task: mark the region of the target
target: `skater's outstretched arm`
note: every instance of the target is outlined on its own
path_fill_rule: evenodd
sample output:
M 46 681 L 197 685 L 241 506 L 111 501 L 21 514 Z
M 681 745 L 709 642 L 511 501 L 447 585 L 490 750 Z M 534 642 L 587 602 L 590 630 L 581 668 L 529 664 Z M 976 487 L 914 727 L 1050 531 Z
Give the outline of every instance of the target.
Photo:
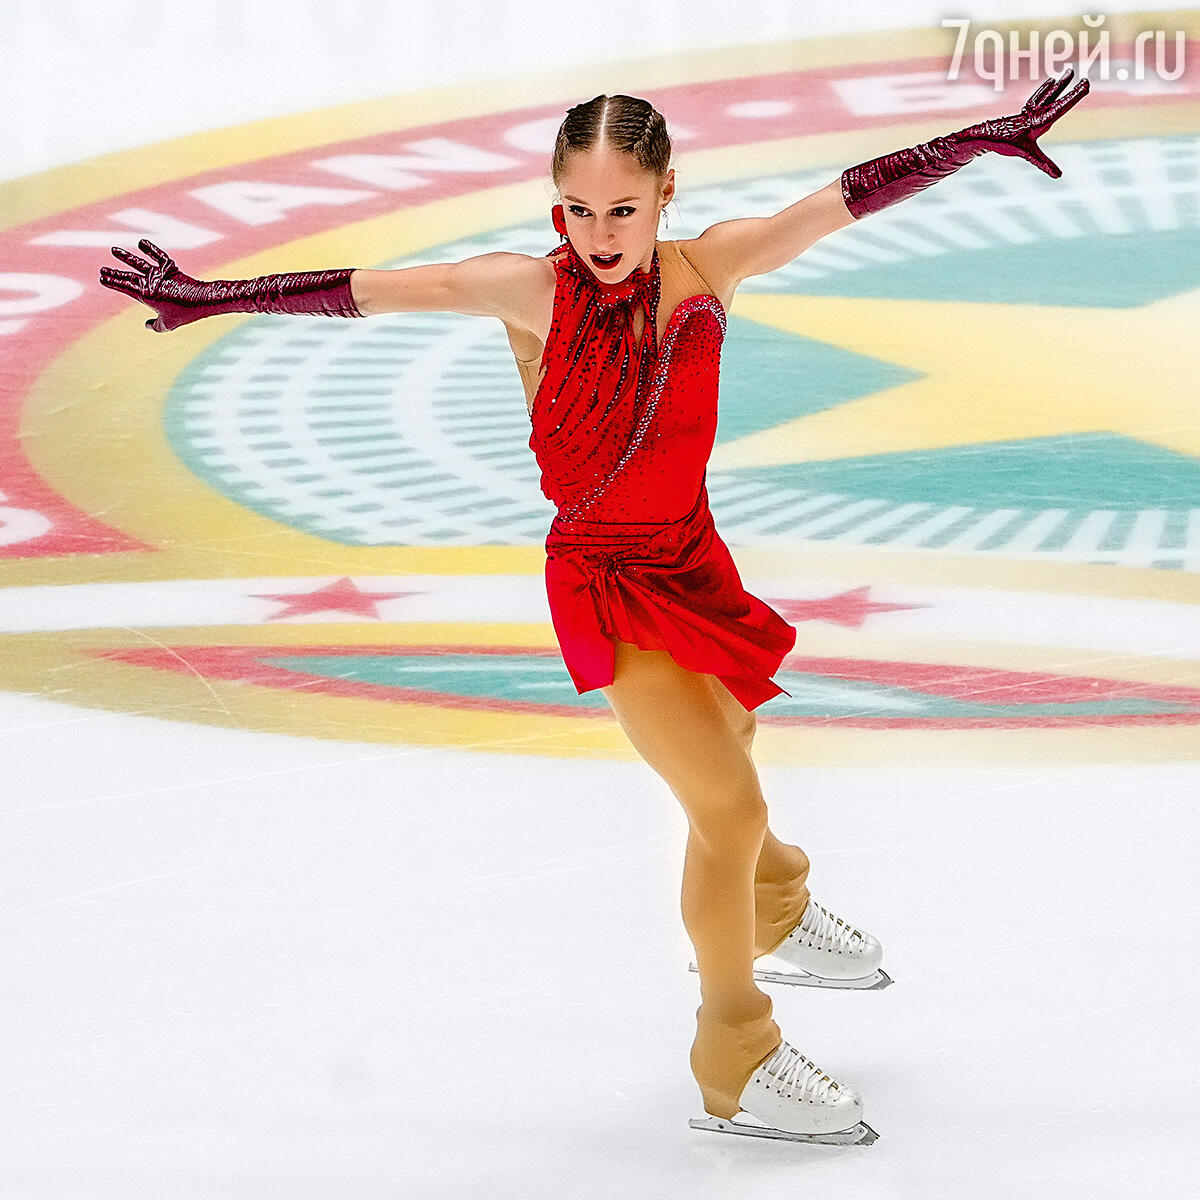
M 442 311 L 497 316 L 511 325 L 536 328 L 553 296 L 553 267 L 546 260 L 513 253 L 489 253 L 457 262 L 388 270 L 342 269 L 269 275 L 245 280 L 200 281 L 181 271 L 171 257 L 147 239 L 137 242 L 147 259 L 115 246 L 111 253 L 135 270 L 100 269 L 100 284 L 143 302 L 159 315 L 145 322 L 147 328 L 162 333 L 210 316 L 225 313 L 256 312 L 320 315 L 353 318 L 398 311 Z
M 1091 90 L 1087 77 L 1066 91 L 1074 70 L 1068 67 L 1060 76 L 1044 79 L 1017 114 L 981 122 L 915 146 L 896 151 L 846 169 L 836 180 L 771 217 L 724 221 L 707 228 L 688 249 L 710 285 L 723 284 L 730 293 L 741 279 L 781 268 L 826 234 L 910 196 L 949 175 L 975 157 L 988 151 L 1024 158 L 1054 179 L 1063 173 L 1039 148 L 1035 140 Z
M 363 315 L 411 311 L 447 311 L 470 315 L 496 316 L 511 325 L 535 329 L 547 323 L 553 296 L 555 272 L 549 259 L 511 252 L 491 252 L 458 261 L 390 270 L 355 270 L 352 282 L 355 298 Z

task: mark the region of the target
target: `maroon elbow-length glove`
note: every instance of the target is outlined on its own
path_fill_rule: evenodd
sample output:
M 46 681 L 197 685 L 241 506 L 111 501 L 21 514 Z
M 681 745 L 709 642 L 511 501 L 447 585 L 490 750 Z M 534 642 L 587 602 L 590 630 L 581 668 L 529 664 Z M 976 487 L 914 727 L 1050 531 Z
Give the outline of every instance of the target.
M 355 268 L 270 275 L 247 280 L 199 281 L 180 271 L 172 258 L 147 239 L 141 239 L 137 245 L 154 259 L 152 263 L 119 247 L 110 248 L 113 255 L 136 269 L 133 273 L 101 267 L 99 275 L 100 284 L 139 300 L 156 311 L 159 316 L 145 322 L 147 329 L 163 333 L 211 315 L 239 312 L 263 312 L 324 315 L 338 317 L 362 317 L 351 292 L 350 275 Z
M 846 169 L 841 176 L 841 190 L 847 209 L 857 219 L 906 198 L 949 175 L 980 154 L 990 151 L 1026 159 L 1055 179 L 1063 173 L 1036 144 L 1036 139 L 1090 91 L 1090 81 L 1085 77 L 1063 95 L 1074 71 L 1069 67 L 1062 75 L 1044 80 L 1016 115 L 987 120 L 910 148 L 903 149 Z

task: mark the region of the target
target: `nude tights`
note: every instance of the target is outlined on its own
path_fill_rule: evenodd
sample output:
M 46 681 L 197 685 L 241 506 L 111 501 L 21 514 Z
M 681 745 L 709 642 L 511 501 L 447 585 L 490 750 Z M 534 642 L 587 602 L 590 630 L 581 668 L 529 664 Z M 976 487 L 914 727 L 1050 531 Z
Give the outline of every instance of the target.
M 690 1060 L 708 1113 L 728 1118 L 739 1112 L 738 1096 L 754 1071 L 781 1044 L 782 1034 L 772 1015 L 772 998 L 759 989 L 753 977 L 753 958 L 776 948 L 801 917 L 808 902 L 808 859 L 801 848 L 780 842 L 768 828 L 768 815 L 751 752 L 757 721 L 714 676 L 682 669 L 665 651 L 645 650 L 617 641 L 614 682 L 602 690 L 632 745 L 670 788 L 685 810 L 689 826 L 681 893 L 683 922 L 693 944 L 700 975 L 701 1002 Z

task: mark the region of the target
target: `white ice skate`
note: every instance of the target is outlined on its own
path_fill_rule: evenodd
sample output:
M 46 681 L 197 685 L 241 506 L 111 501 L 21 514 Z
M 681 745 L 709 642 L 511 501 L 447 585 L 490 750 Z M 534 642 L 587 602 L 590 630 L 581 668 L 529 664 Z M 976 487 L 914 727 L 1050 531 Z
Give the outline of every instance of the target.
M 800 921 L 777 948 L 755 960 L 754 977 L 757 981 L 845 989 L 878 990 L 890 985 L 893 980 L 878 967 L 882 959 L 882 948 L 879 940 L 830 913 L 811 899 Z M 777 960 L 788 969 L 779 969 L 771 960 Z M 688 967 L 693 971 L 699 970 L 694 960 Z
M 878 1139 L 876 1132 L 862 1121 L 863 1107 L 861 1093 L 838 1083 L 784 1040 L 775 1052 L 758 1067 L 745 1086 L 738 1100 L 740 1111 L 731 1118 L 709 1116 L 689 1119 L 690 1128 L 821 1144 L 848 1145 L 869 1145 Z

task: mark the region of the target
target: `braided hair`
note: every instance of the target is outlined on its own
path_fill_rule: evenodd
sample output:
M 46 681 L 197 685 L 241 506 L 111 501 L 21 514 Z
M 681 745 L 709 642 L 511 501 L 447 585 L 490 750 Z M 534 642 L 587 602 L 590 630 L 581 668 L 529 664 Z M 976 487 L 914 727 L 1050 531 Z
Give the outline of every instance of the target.
M 661 180 L 669 169 L 672 147 L 663 116 L 646 100 L 622 94 L 610 95 L 603 94 L 569 109 L 558 131 L 551 161 L 551 175 L 556 185 L 570 152 L 606 144 L 609 148 L 632 155 L 641 167 Z

